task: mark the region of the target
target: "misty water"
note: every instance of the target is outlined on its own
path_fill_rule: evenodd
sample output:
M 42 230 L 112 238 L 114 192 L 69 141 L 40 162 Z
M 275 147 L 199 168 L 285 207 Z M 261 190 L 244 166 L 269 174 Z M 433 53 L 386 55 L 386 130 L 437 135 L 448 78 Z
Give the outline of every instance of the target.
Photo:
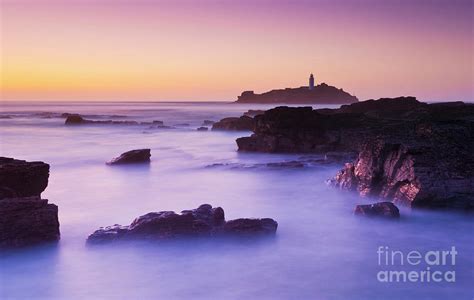
M 215 121 L 228 116 L 238 116 L 249 109 L 265 109 L 271 106 L 218 103 L 3 103 L 0 118 L 0 155 L 19 159 L 44 161 L 51 165 L 49 184 L 42 197 L 59 206 L 61 241 L 56 245 L 48 245 L 0 252 L 0 299 L 344 299 L 473 299 L 473 257 L 474 249 L 472 216 L 457 213 L 401 210 L 402 218 L 394 222 L 354 217 L 352 213 L 355 205 L 372 201 L 326 186 L 325 180 L 335 175 L 341 164 L 315 164 L 302 168 L 266 167 L 265 163 L 305 159 L 305 155 L 238 153 L 235 141 L 238 137 L 250 135 L 251 132 L 195 131 L 207 119 Z M 277 234 L 273 237 L 226 239 L 195 239 L 158 242 L 133 242 L 88 246 L 85 242 L 88 235 L 101 226 L 117 224 L 128 225 L 135 218 L 151 211 L 192 209 L 204 203 L 224 207 L 226 219 L 245 217 L 271 217 L 279 222 Z M 378 282 L 377 273 L 386 270 L 422 271 L 427 269 L 427 264 L 395 266 L 379 265 L 377 250 L 380 246 L 406 253 L 413 250 L 421 252 L 456 249 L 458 253 L 454 266 L 430 266 L 430 270 L 455 271 L 455 282 Z M 65 126 L 60 114 L 65 112 L 85 114 L 87 118 L 97 120 L 129 120 L 144 121 L 161 120 L 174 129 L 151 128 L 147 125 L 99 125 Z M 152 160 L 150 165 L 107 166 L 105 162 L 125 151 L 139 148 L 151 148 Z

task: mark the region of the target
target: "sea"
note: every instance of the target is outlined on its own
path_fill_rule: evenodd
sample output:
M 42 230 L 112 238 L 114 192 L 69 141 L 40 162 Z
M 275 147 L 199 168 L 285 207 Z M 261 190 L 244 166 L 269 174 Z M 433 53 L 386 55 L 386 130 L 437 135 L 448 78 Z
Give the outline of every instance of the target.
M 252 153 L 239 153 L 235 139 L 253 134 L 246 131 L 196 131 L 205 120 L 217 121 L 225 117 L 239 116 L 250 109 L 270 109 L 276 105 L 240 104 L 216 102 L 3 102 L 0 106 L 0 155 L 30 161 L 43 161 L 51 165 L 48 186 L 41 196 L 58 206 L 61 236 L 60 243 L 0 251 L 0 299 L 474 299 L 474 262 L 473 215 L 456 212 L 413 210 L 401 207 L 401 218 L 397 221 L 361 218 L 353 215 L 355 205 L 376 202 L 352 193 L 335 189 L 325 183 L 343 167 L 340 163 L 318 163 L 317 155 Z M 276 236 L 220 239 L 207 238 L 160 241 L 135 241 L 90 246 L 85 241 L 98 227 L 116 224 L 128 225 L 137 217 L 154 211 L 193 209 L 204 203 L 223 207 L 226 219 L 271 217 L 279 223 Z M 78 113 L 91 120 L 135 121 L 140 122 L 163 121 L 167 127 L 144 125 L 98 124 L 67 126 L 62 113 Z M 151 164 L 108 166 L 106 162 L 126 151 L 141 148 L 151 148 Z M 298 168 L 284 163 L 292 161 L 317 161 Z M 314 108 L 338 106 L 319 105 Z

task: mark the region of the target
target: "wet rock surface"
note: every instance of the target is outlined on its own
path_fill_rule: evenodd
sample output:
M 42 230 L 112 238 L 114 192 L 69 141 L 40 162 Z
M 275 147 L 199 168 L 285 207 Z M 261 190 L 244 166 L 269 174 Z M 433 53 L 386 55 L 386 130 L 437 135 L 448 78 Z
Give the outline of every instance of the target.
M 255 123 L 253 118 L 248 116 L 242 116 L 240 117 L 231 117 L 225 118 L 217 122 L 212 125 L 212 130 L 224 130 L 245 131 L 251 131 L 254 129 Z
M 354 211 L 355 216 L 356 215 L 370 217 L 379 217 L 391 219 L 396 219 L 400 218 L 399 209 L 391 202 L 379 202 L 374 204 L 362 205 L 357 205 Z
M 0 248 L 26 246 L 46 242 L 57 241 L 60 236 L 59 232 L 58 207 L 53 204 L 49 204 L 47 200 L 40 197 L 41 194 L 47 186 L 49 174 L 49 165 L 42 162 L 29 162 L 12 158 L 0 157 Z
M 472 210 L 474 206 L 474 129 L 474 105 L 460 102 L 430 104 L 419 102 L 413 97 L 401 97 L 392 99 L 386 98 L 361 102 L 343 106 L 339 109 L 328 109 L 314 110 L 310 107 L 277 107 L 255 117 L 255 128 L 253 136 L 236 139 L 240 151 L 307 153 L 323 153 L 354 152 L 359 153 L 357 159 L 347 164 L 329 183 L 342 189 L 353 190 L 364 196 L 371 196 L 414 207 L 451 208 Z
M 151 151 L 150 149 L 135 149 L 121 154 L 120 156 L 115 158 L 108 162 L 106 163 L 109 165 L 132 164 L 135 163 L 150 163 Z
M 213 208 L 210 204 L 203 204 L 196 209 L 190 210 L 185 210 L 178 214 L 172 211 L 153 212 L 139 217 L 132 222 L 129 226 L 114 225 L 99 229 L 89 236 L 87 241 L 90 243 L 97 243 L 128 239 L 164 239 L 191 236 L 210 236 L 260 234 L 275 234 L 278 225 L 277 222 L 269 218 L 259 219 L 238 219 L 225 222 L 224 210 L 220 207 Z

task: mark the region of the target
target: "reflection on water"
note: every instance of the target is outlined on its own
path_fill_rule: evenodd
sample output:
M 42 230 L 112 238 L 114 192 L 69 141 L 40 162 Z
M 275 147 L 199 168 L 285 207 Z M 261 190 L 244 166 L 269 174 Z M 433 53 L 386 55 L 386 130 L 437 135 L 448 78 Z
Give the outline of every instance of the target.
M 376 298 L 393 299 L 407 298 L 430 299 L 460 299 L 472 297 L 472 274 L 473 260 L 472 217 L 447 213 L 402 211 L 402 218 L 398 223 L 354 218 L 351 213 L 355 204 L 368 201 L 330 188 L 323 183 L 341 166 L 316 166 L 298 169 L 272 168 L 205 168 L 216 163 L 246 165 L 296 160 L 300 155 L 278 155 L 237 153 L 235 139 L 248 133 L 194 131 L 206 119 L 217 120 L 225 116 L 238 115 L 250 108 L 257 109 L 262 107 L 222 104 L 167 104 L 42 105 L 2 107 L 2 114 L 16 114 L 13 118 L 0 120 L 1 155 L 30 160 L 41 160 L 51 164 L 50 184 L 42 196 L 59 206 L 62 238 L 59 244 L 1 253 L 0 262 L 0 299 L 125 299 L 256 299 L 372 299 Z M 161 242 L 123 243 L 91 247 L 85 244 L 86 237 L 100 226 L 129 223 L 136 217 L 151 211 L 192 209 L 203 203 L 224 207 L 227 219 L 243 217 L 272 217 L 280 223 L 275 238 L 251 240 L 220 239 L 216 240 L 196 239 Z M 459 253 L 455 269 L 457 273 L 456 283 L 379 283 L 375 277 L 381 267 L 377 265 L 377 250 L 380 245 L 405 251 L 446 250 L 454 245 Z M 44 119 L 30 113 L 45 112 L 77 112 L 98 115 L 123 115 L 132 120 L 162 120 L 167 124 L 190 123 L 189 128 L 149 130 L 139 126 L 92 126 L 66 127 L 60 117 Z M 148 165 L 110 167 L 105 162 L 127 150 L 144 147 L 152 149 L 152 163 Z

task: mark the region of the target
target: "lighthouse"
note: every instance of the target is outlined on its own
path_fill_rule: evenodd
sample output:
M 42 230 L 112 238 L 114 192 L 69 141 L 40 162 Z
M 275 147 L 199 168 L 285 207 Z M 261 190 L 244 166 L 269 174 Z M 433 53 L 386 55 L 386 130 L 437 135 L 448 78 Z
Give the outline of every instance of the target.
M 313 90 L 314 88 L 314 78 L 313 74 L 310 74 L 309 81 L 309 90 Z

